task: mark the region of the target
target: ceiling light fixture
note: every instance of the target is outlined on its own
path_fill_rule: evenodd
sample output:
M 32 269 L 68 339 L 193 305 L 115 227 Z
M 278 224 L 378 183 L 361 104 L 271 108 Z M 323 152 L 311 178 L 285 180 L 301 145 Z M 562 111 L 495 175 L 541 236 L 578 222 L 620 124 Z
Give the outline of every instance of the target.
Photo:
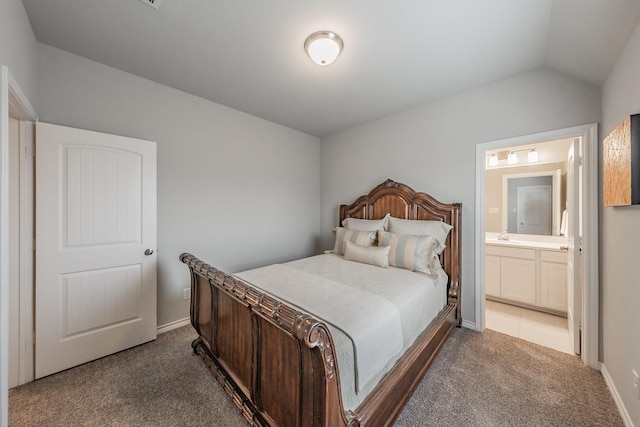
M 328 31 L 320 31 L 312 34 L 305 40 L 304 47 L 305 50 L 314 63 L 321 65 L 328 65 L 334 62 L 343 49 L 344 45 L 342 39 L 335 33 Z
M 162 1 L 163 0 L 141 0 L 141 1 L 149 6 L 154 8 L 154 9 L 158 10 Z

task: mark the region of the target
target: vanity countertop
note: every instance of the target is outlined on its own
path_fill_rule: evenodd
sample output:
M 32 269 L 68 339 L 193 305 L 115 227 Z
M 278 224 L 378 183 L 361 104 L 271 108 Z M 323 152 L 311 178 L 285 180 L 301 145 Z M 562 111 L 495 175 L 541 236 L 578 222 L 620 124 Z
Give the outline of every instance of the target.
M 503 240 L 495 238 L 486 238 L 485 243 L 487 244 L 503 246 L 507 246 L 523 248 L 527 247 L 528 248 L 542 249 L 549 250 L 566 251 L 568 247 L 567 243 L 548 242 L 530 241 L 526 241 L 514 239 Z

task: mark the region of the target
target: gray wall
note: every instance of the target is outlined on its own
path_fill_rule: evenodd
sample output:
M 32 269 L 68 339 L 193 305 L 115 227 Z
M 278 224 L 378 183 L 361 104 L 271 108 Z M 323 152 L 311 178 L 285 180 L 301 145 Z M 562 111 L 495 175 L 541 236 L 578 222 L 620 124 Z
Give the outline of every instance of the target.
M 323 248 L 330 248 L 332 239 L 331 228 L 337 224 L 338 204 L 353 200 L 387 178 L 405 183 L 420 191 L 427 191 L 443 202 L 463 202 L 462 234 L 463 263 L 462 280 L 462 312 L 464 321 L 475 322 L 474 244 L 475 190 L 475 145 L 478 143 L 597 122 L 600 118 L 600 97 L 598 89 L 554 71 L 542 69 L 511 78 L 332 135 L 321 139 L 321 209 L 320 220 Z
M 602 361 L 613 382 L 634 425 L 640 426 L 640 402 L 637 398 L 633 387 L 632 368 L 640 375 L 640 342 L 637 338 L 640 324 L 640 286 L 638 278 L 640 274 L 640 206 L 632 207 L 600 207 L 600 273 L 602 322 L 601 333 L 601 355 Z M 606 136 L 626 116 L 640 113 L 640 25 L 638 25 L 603 87 L 602 94 L 602 137 Z
M 463 201 L 463 318 L 468 321 L 475 321 L 474 280 L 475 144 L 488 141 L 600 121 L 602 108 L 602 135 L 608 134 L 627 114 L 640 113 L 640 31 L 638 27 L 603 88 L 601 103 L 597 89 L 555 72 L 543 69 L 511 78 L 323 138 L 318 145 L 318 139 L 37 43 L 20 0 L 2 0 L 0 7 L 0 65 L 7 65 L 43 121 L 152 140 L 158 142 L 158 219 L 159 265 L 158 324 L 162 325 L 185 317 L 189 309 L 180 292 L 188 283 L 186 268 L 177 261 L 178 254 L 188 250 L 229 271 L 295 258 L 332 245 L 331 227 L 337 224 L 337 205 L 351 200 L 389 177 L 430 193 L 443 201 Z M 627 236 L 640 236 L 640 207 L 600 208 L 601 262 L 601 358 L 634 424 L 640 426 L 640 405 L 634 394 L 631 370 L 640 371 L 640 342 L 627 333 L 640 323 L 636 302 L 640 300 L 640 288 L 634 278 L 640 276 L 639 245 Z M 260 215 L 252 214 L 251 209 L 260 209 Z
M 37 82 L 37 48 L 38 44 L 32 30 L 26 13 L 20 0 L 0 0 L 0 65 L 8 66 L 10 71 L 28 98 L 31 104 L 37 109 L 37 96 L 36 92 Z
M 182 300 L 182 289 L 189 286 L 188 269 L 177 260 L 180 252 L 191 252 L 217 267 L 229 272 L 314 254 L 317 245 L 319 217 L 319 142 L 317 138 L 290 129 L 97 63 L 46 45 L 39 44 L 40 100 L 38 111 L 41 121 L 156 141 L 158 151 L 158 324 L 162 325 L 188 317 L 188 301 Z

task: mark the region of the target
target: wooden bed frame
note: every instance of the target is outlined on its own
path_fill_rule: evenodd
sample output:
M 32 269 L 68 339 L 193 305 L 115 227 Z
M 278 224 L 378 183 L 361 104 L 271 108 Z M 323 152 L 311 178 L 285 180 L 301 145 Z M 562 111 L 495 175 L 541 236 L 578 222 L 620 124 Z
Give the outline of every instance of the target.
M 266 295 L 186 253 L 180 256 L 180 260 L 189 266 L 191 275 L 191 321 L 199 336 L 192 344 L 194 351 L 202 357 L 251 426 L 388 426 L 393 424 L 455 326 L 460 326 L 461 203 L 444 204 L 424 193 L 418 193 L 406 185 L 387 180 L 351 204 L 340 206 L 340 223 L 345 218 L 379 219 L 388 213 L 397 218 L 425 220 L 441 220 L 453 225 L 440 261 L 449 276 L 448 291 L 448 304 L 360 405 L 353 411 L 344 411 L 332 336 L 324 323 Z

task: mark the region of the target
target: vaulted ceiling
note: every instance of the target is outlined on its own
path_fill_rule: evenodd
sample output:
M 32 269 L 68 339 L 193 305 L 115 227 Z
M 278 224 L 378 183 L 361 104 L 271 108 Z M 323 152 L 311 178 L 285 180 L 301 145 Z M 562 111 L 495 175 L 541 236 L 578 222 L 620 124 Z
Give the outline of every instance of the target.
M 640 0 L 348 0 L 162 0 L 158 11 L 139 0 L 22 0 L 37 40 L 104 64 L 318 137 L 544 66 L 596 85 L 602 85 L 640 18 Z M 307 35 L 320 30 L 336 31 L 344 40 L 344 50 L 336 62 L 323 68 L 311 62 L 302 48 Z

